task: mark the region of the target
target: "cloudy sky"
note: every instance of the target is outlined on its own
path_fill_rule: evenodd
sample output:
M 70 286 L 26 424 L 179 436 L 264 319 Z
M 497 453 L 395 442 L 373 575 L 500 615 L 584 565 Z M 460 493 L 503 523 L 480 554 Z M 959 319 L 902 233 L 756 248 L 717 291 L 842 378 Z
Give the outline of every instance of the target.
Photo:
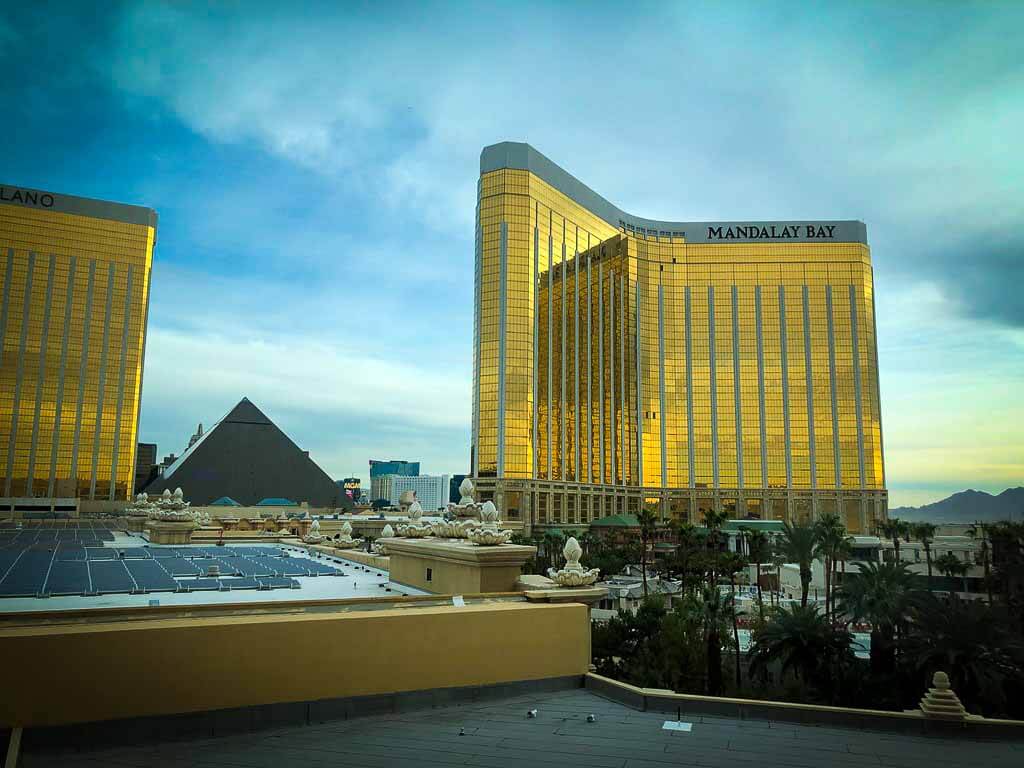
M 7 183 L 148 205 L 159 212 L 140 439 L 179 453 L 198 421 L 209 426 L 247 395 L 334 476 L 366 476 L 368 458 L 421 458 L 425 472 L 467 471 L 471 375 L 473 206 L 480 148 L 502 140 L 526 140 L 625 210 L 657 220 L 862 218 L 867 224 L 875 268 L 887 472 L 893 505 L 931 501 L 966 487 L 995 491 L 1024 483 L 1024 55 L 1024 3 L 441 3 L 268 3 L 201 3 L 19 3 L 0 8 L 0 179 Z

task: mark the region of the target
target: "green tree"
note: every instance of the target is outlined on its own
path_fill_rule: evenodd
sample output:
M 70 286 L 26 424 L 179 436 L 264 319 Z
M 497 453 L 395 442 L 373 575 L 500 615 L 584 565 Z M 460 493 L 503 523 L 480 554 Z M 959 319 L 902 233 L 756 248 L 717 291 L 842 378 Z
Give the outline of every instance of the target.
M 707 673 L 706 675 L 706 695 L 716 696 L 721 695 L 723 689 L 722 666 L 723 629 L 727 628 L 733 601 L 730 595 L 722 593 L 716 583 L 704 585 L 702 606 L 705 632 Z
M 942 573 L 951 579 L 966 577 L 970 566 L 951 553 L 947 553 L 937 558 L 934 562 L 934 566 Z M 967 593 L 967 585 L 965 580 L 963 586 L 963 591 Z
M 782 607 L 777 610 L 771 620 L 756 633 L 751 650 L 751 675 L 765 671 L 768 665 L 779 662 L 783 676 L 790 672 L 806 684 L 819 688 L 833 702 L 838 692 L 835 681 L 842 666 L 853 663 L 854 658 L 851 648 L 852 636 L 845 628 L 834 626 L 813 606 L 795 606 L 791 608 Z
M 755 565 L 755 575 L 760 620 L 764 621 L 764 612 L 763 599 L 760 578 L 761 564 L 770 561 L 772 554 L 772 544 L 768 535 L 763 530 L 754 530 L 749 533 L 747 544 L 749 560 Z
M 876 528 L 878 535 L 889 539 L 893 542 L 895 561 L 900 563 L 900 538 L 907 532 L 908 528 L 907 524 L 897 518 L 892 518 L 880 521 L 876 524 Z
M 825 582 L 825 617 L 830 618 L 833 609 L 832 600 L 832 588 L 834 581 L 835 564 L 847 538 L 845 527 L 836 513 L 821 515 L 814 527 L 816 537 L 815 554 L 823 562 Z
M 817 542 L 817 533 L 814 526 L 807 524 L 799 523 L 792 525 L 786 520 L 782 532 L 777 541 L 777 551 L 783 562 L 798 564 L 801 583 L 801 606 L 806 608 L 812 572 L 811 566 L 816 554 Z
M 716 512 L 713 508 L 704 511 L 703 520 L 707 533 L 706 544 L 712 555 L 716 555 L 721 549 L 722 529 L 728 518 L 728 513 L 724 510 Z M 709 565 L 709 579 L 713 585 L 717 583 L 717 559 L 713 558 L 708 561 Z
M 903 563 L 869 563 L 858 563 L 859 573 L 848 575 L 840 586 L 837 596 L 840 610 L 854 622 L 865 620 L 872 625 L 870 658 L 872 670 L 878 673 L 889 673 L 895 670 L 896 654 L 895 638 L 904 616 L 913 587 L 913 575 Z
M 746 558 L 736 553 L 722 553 L 720 561 L 720 569 L 723 574 L 728 575 L 730 584 L 730 613 L 733 635 L 735 658 L 735 683 L 738 692 L 741 686 L 741 671 L 738 628 L 736 609 L 736 575 L 748 566 Z
M 969 537 L 976 540 L 980 539 L 980 551 L 984 574 L 984 580 L 989 604 L 991 605 L 993 599 L 991 581 L 991 572 L 990 525 L 979 522 L 975 522 L 969 526 L 966 532 Z
M 646 599 L 648 595 L 647 572 L 647 564 L 648 550 L 650 542 L 653 538 L 658 520 L 657 510 L 646 506 L 640 510 L 637 517 L 640 527 L 641 550 L 640 555 L 641 569 L 643 588 L 643 594 Z
M 931 523 L 925 522 L 919 522 L 909 524 L 910 535 L 920 541 L 925 552 L 927 568 L 928 589 L 932 590 L 932 570 L 931 547 L 937 530 L 937 526 Z
M 922 688 L 929 686 L 934 672 L 943 671 L 948 674 L 953 688 L 969 712 L 989 715 L 1001 713 L 1004 702 L 1004 682 L 1011 681 L 1019 685 L 1024 679 L 1024 648 L 1019 637 L 1014 636 L 1007 626 L 1004 616 L 990 605 L 961 600 L 954 592 L 949 599 L 941 599 L 932 593 L 917 593 L 911 602 L 910 623 L 903 644 L 902 656 L 908 668 L 914 671 Z

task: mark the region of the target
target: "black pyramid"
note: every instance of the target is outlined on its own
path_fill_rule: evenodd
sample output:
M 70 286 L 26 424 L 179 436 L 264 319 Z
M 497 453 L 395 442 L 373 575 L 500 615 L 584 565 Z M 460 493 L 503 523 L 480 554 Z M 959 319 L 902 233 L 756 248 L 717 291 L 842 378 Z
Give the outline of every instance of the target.
M 231 497 L 245 506 L 251 506 L 266 498 L 286 498 L 296 502 L 307 501 L 311 507 L 351 507 L 351 501 L 321 468 L 247 398 L 243 398 L 224 418 L 210 429 L 160 476 L 145 488 L 150 495 L 178 487 L 183 488 L 187 499 L 197 506 L 206 505 L 223 496 Z

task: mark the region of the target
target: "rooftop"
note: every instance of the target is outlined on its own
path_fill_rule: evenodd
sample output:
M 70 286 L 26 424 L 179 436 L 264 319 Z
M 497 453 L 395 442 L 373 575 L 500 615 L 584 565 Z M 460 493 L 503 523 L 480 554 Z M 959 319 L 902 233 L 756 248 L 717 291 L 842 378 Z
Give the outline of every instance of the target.
M 946 768 L 966 765 L 1019 766 L 1024 752 L 1024 741 L 991 742 L 766 720 L 742 719 L 693 713 L 681 716 L 638 711 L 580 688 L 527 692 L 494 698 L 494 691 L 469 692 L 463 703 L 425 693 L 391 701 L 386 713 L 345 719 L 284 724 L 254 734 L 248 727 L 226 735 L 173 739 L 169 734 L 131 746 L 118 745 L 92 751 L 65 751 L 24 743 L 25 765 L 59 768 L 108 765 L 151 767 L 157 765 L 236 766 L 240 768 L 358 766 L 364 768 L 392 766 L 461 766 L 543 768 L 547 766 L 600 766 L 606 768 L 667 768 L 672 765 L 732 768 L 818 767 L 861 768 L 875 766 Z M 664 726 L 677 721 L 690 730 L 669 730 Z M 365 702 L 378 711 L 383 702 Z M 189 728 L 187 721 L 178 721 L 177 728 Z M 526 712 L 536 709 L 536 718 L 529 718 Z

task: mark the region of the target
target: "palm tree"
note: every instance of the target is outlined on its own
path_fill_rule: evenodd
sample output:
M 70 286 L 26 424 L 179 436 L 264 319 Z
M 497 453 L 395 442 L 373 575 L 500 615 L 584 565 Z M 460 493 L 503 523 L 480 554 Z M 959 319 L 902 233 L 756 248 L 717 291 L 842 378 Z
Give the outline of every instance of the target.
M 967 709 L 988 714 L 997 711 L 1003 695 L 1003 682 L 1008 679 L 1020 679 L 1024 672 L 1024 648 L 1019 640 L 997 616 L 991 606 L 972 601 L 961 600 L 954 592 L 947 601 L 928 592 L 920 594 L 912 601 L 911 620 L 903 648 L 906 660 L 919 675 L 923 686 L 927 685 L 936 670 L 949 673 L 952 685 Z
M 790 672 L 807 683 L 827 688 L 830 698 L 834 697 L 838 667 L 852 659 L 851 643 L 853 637 L 846 628 L 833 626 L 813 605 L 788 608 L 782 607 L 776 611 L 772 620 L 757 633 L 750 653 L 751 657 L 750 674 L 754 675 L 771 663 L 780 661 L 782 676 Z
M 761 530 L 754 530 L 749 533 L 748 543 L 749 560 L 755 564 L 757 595 L 760 619 L 763 623 L 764 617 L 763 599 L 760 578 L 761 564 L 771 559 L 772 548 L 771 541 L 766 533 Z
M 721 569 L 723 573 L 728 574 L 730 583 L 731 611 L 731 616 L 735 650 L 735 679 L 737 692 L 741 685 L 741 672 L 737 616 L 735 608 L 736 588 L 735 580 L 736 574 L 743 570 L 747 565 L 747 561 L 743 556 L 736 553 L 726 553 L 721 556 Z
M 976 539 L 980 537 L 982 562 L 984 570 L 984 578 L 989 606 L 992 604 L 992 593 L 990 571 L 991 567 L 990 558 L 990 551 L 989 540 L 990 526 L 984 523 L 976 522 L 969 526 L 966 532 L 969 537 Z
M 951 553 L 947 553 L 937 558 L 934 563 L 935 567 L 942 573 L 951 579 L 959 578 L 964 578 L 963 591 L 967 592 L 966 576 L 968 572 L 969 568 L 968 564 L 964 563 Z
M 891 672 L 895 665 L 895 635 L 902 622 L 913 587 L 913 575 L 903 563 L 869 563 L 858 563 L 859 574 L 847 575 L 838 591 L 839 610 L 854 622 L 865 620 L 871 623 L 871 665 L 874 672 Z
M 834 513 L 830 513 L 821 516 L 814 526 L 817 539 L 815 555 L 823 561 L 825 582 L 825 617 L 829 618 L 832 605 L 832 586 L 835 560 L 846 539 L 846 530 L 838 515 Z
M 703 613 L 705 632 L 707 668 L 707 695 L 716 696 L 722 694 L 722 626 L 731 609 L 732 595 L 723 595 L 716 583 L 706 584 L 703 593 Z
M 931 523 L 925 522 L 912 523 L 908 526 L 910 535 L 920 541 L 925 551 L 927 570 L 928 585 L 929 591 L 932 587 L 932 571 L 931 546 L 935 536 L 937 526 Z
M 674 520 L 669 523 L 677 539 L 676 562 L 679 568 L 684 592 L 687 588 L 691 559 L 697 549 L 700 537 L 698 530 L 695 526 L 688 522 Z
M 801 583 L 801 606 L 806 607 L 812 573 L 811 564 L 815 556 L 817 541 L 817 535 L 814 525 L 799 523 L 792 525 L 786 520 L 783 527 L 783 531 L 777 542 L 777 549 L 784 562 L 798 564 Z
M 647 555 L 649 543 L 653 536 L 658 519 L 657 512 L 653 508 L 645 507 L 640 510 L 637 518 L 640 525 L 641 549 L 640 557 L 641 561 L 641 570 L 643 582 L 643 595 L 646 599 L 648 595 L 647 574 Z
M 896 518 L 890 518 L 890 519 L 879 521 L 876 526 L 878 535 L 892 540 L 894 549 L 895 561 L 900 563 L 900 537 L 906 533 L 908 524 Z
M 711 550 L 713 555 L 717 555 L 720 548 L 721 529 L 728 519 L 728 514 L 725 510 L 720 511 L 716 511 L 712 509 L 705 510 L 703 522 L 708 532 L 706 542 Z M 715 559 L 711 559 L 711 567 L 710 580 L 713 584 L 717 583 L 715 564 Z

